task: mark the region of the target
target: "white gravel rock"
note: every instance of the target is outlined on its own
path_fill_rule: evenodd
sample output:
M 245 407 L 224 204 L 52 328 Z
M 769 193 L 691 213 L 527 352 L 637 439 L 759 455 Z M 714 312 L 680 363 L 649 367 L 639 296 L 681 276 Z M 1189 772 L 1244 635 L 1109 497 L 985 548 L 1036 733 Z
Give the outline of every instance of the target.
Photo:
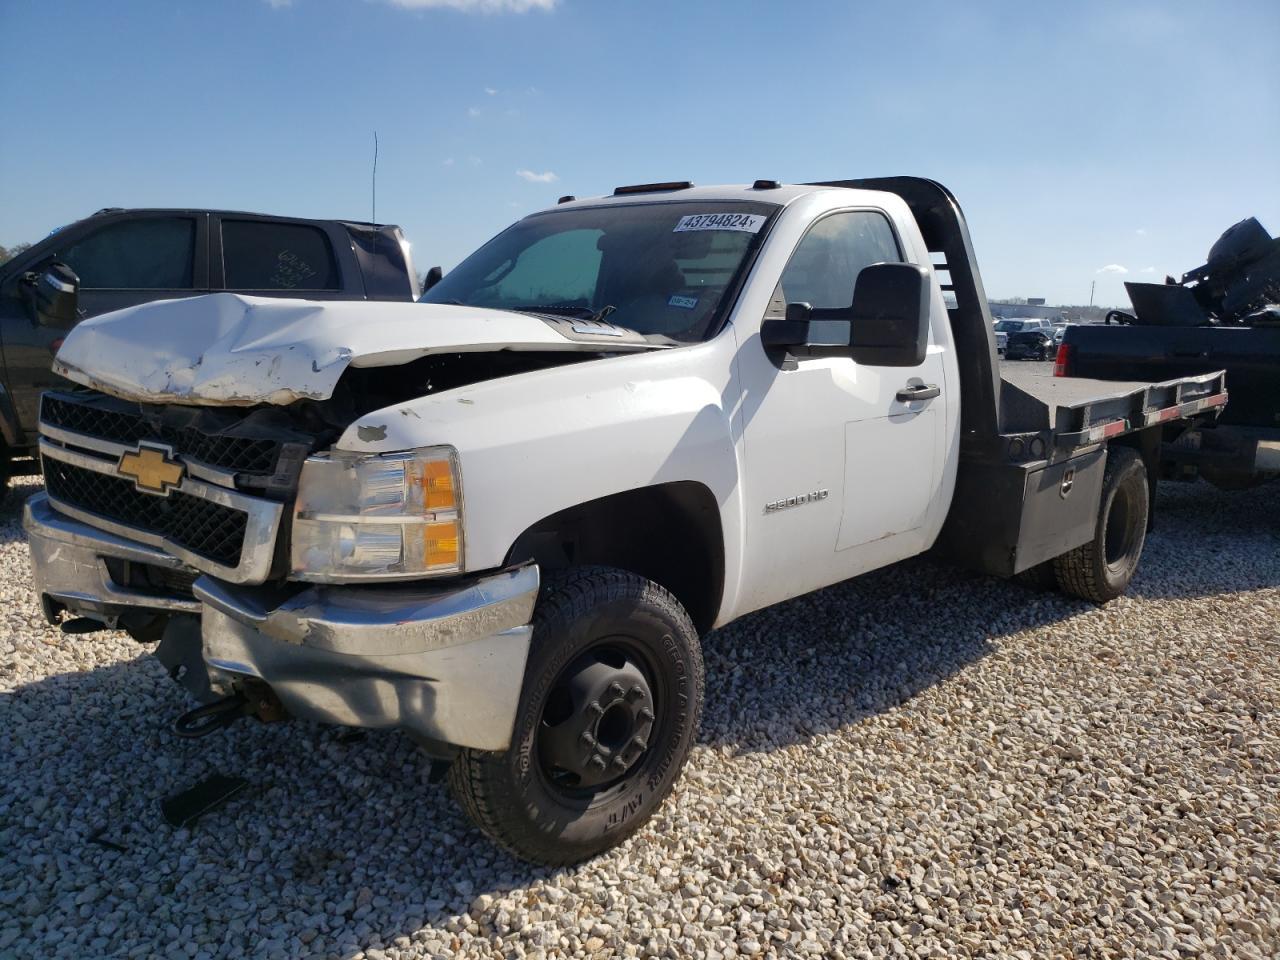
M 0 956 L 417 958 L 454 955 L 523 957 L 1040 956 L 1273 957 L 1280 936 L 1280 487 L 1228 494 L 1203 486 L 1163 486 L 1158 521 L 1131 594 L 1103 608 L 915 560 L 751 616 L 705 640 L 708 700 L 700 742 L 672 797 L 635 839 L 592 863 L 561 872 L 531 867 L 497 852 L 466 824 L 406 737 L 383 733 L 347 741 L 322 725 L 245 723 L 198 743 L 173 738 L 167 724 L 191 705 L 143 648 L 121 633 L 68 637 L 44 624 L 32 592 L 19 520 L 21 498 L 38 488 L 27 479 L 4 502 L 0 557 Z M 247 777 L 249 789 L 187 831 L 165 826 L 156 801 L 216 771 Z

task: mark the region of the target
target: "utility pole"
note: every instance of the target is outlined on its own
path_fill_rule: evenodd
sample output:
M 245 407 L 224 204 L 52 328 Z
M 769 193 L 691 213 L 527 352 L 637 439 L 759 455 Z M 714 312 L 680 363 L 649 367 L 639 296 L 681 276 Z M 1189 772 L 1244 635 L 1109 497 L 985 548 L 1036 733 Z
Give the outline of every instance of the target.
M 1096 285 L 1096 280 L 1093 281 L 1091 281 L 1091 291 L 1089 304 L 1092 308 L 1094 301 L 1094 293 Z

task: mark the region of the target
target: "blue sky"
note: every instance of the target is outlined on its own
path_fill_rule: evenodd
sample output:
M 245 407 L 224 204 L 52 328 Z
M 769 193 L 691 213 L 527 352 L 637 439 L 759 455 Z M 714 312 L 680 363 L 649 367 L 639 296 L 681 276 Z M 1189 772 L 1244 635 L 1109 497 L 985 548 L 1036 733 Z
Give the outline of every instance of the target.
M 0 0 L 0 47 L 10 109 L 0 135 L 0 245 L 35 239 L 102 206 L 209 206 L 318 217 L 369 218 L 372 131 L 380 137 L 377 218 L 405 226 L 420 270 L 438 262 L 448 267 L 516 217 L 552 203 L 561 194 L 594 195 L 624 183 L 680 178 L 706 184 L 768 177 L 791 181 L 899 173 L 925 174 L 949 184 L 966 208 L 989 295 L 1047 296 L 1051 302 L 1085 303 L 1096 279 L 1099 303 L 1124 303 L 1121 280 L 1155 278 L 1196 267 L 1221 229 L 1250 214 L 1280 234 L 1280 2 L 1190 3 L 890 3 L 654 0 L 155 0 Z

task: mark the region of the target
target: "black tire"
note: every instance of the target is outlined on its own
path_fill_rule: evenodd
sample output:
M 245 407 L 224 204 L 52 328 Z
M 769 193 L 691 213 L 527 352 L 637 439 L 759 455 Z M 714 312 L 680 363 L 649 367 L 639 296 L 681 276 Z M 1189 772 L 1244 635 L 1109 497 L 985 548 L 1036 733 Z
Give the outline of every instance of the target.
M 533 638 L 511 745 L 504 753 L 464 749 L 451 765 L 449 776 L 452 793 L 467 814 L 490 839 L 523 859 L 556 866 L 579 862 L 621 843 L 644 823 L 672 789 L 696 738 L 703 697 L 704 671 L 698 635 L 686 611 L 668 590 L 635 574 L 605 567 L 581 567 L 550 577 L 543 587 L 533 621 Z M 601 711 L 600 702 L 615 694 L 607 693 L 583 705 L 582 677 L 609 679 L 608 670 L 640 671 L 646 688 L 638 701 L 653 708 L 617 721 L 631 730 L 606 737 L 606 719 L 626 714 L 635 685 Z M 586 724 L 595 737 L 585 749 L 592 763 L 606 753 L 618 764 L 631 763 L 614 779 L 583 787 L 581 778 L 596 775 L 594 767 L 580 774 L 556 763 L 564 744 L 575 741 L 576 724 Z
M 1053 562 L 1059 588 L 1064 592 L 1100 604 L 1115 598 L 1125 591 L 1135 573 L 1144 545 L 1149 513 L 1149 493 L 1145 466 L 1139 454 L 1131 448 L 1113 446 L 1108 451 L 1094 540 L 1056 558 Z

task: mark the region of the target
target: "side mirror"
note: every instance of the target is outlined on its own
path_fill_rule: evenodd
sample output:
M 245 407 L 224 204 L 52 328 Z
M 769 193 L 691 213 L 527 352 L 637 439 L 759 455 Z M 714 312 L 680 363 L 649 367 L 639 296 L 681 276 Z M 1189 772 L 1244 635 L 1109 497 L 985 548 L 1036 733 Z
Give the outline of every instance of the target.
M 43 273 L 24 277 L 23 287 L 25 300 L 33 322 L 42 326 L 61 328 L 69 328 L 78 321 L 78 294 L 80 282 L 78 276 L 66 264 L 55 262 L 47 267 Z
M 814 309 L 807 303 L 787 304 L 785 319 L 767 319 L 761 325 L 761 340 L 766 349 L 784 349 L 794 357 L 847 356 L 865 365 L 913 367 L 923 362 L 928 342 L 929 273 L 925 267 L 903 263 L 879 263 L 864 268 L 857 277 L 850 308 Z
M 873 366 L 912 367 L 920 365 L 926 357 L 929 328 L 929 275 L 927 269 L 919 265 L 900 263 L 879 263 L 864 268 L 857 277 L 851 309 L 850 354 L 856 362 Z
M 792 355 L 806 358 L 849 355 L 850 323 L 849 319 L 824 319 L 817 316 L 838 312 L 829 310 L 814 310 L 807 301 L 786 304 L 785 319 L 771 318 L 762 323 L 760 335 L 762 343 L 767 349 L 785 348 Z
M 422 287 L 424 293 L 436 285 L 443 278 L 443 272 L 441 266 L 432 266 L 426 273 Z

